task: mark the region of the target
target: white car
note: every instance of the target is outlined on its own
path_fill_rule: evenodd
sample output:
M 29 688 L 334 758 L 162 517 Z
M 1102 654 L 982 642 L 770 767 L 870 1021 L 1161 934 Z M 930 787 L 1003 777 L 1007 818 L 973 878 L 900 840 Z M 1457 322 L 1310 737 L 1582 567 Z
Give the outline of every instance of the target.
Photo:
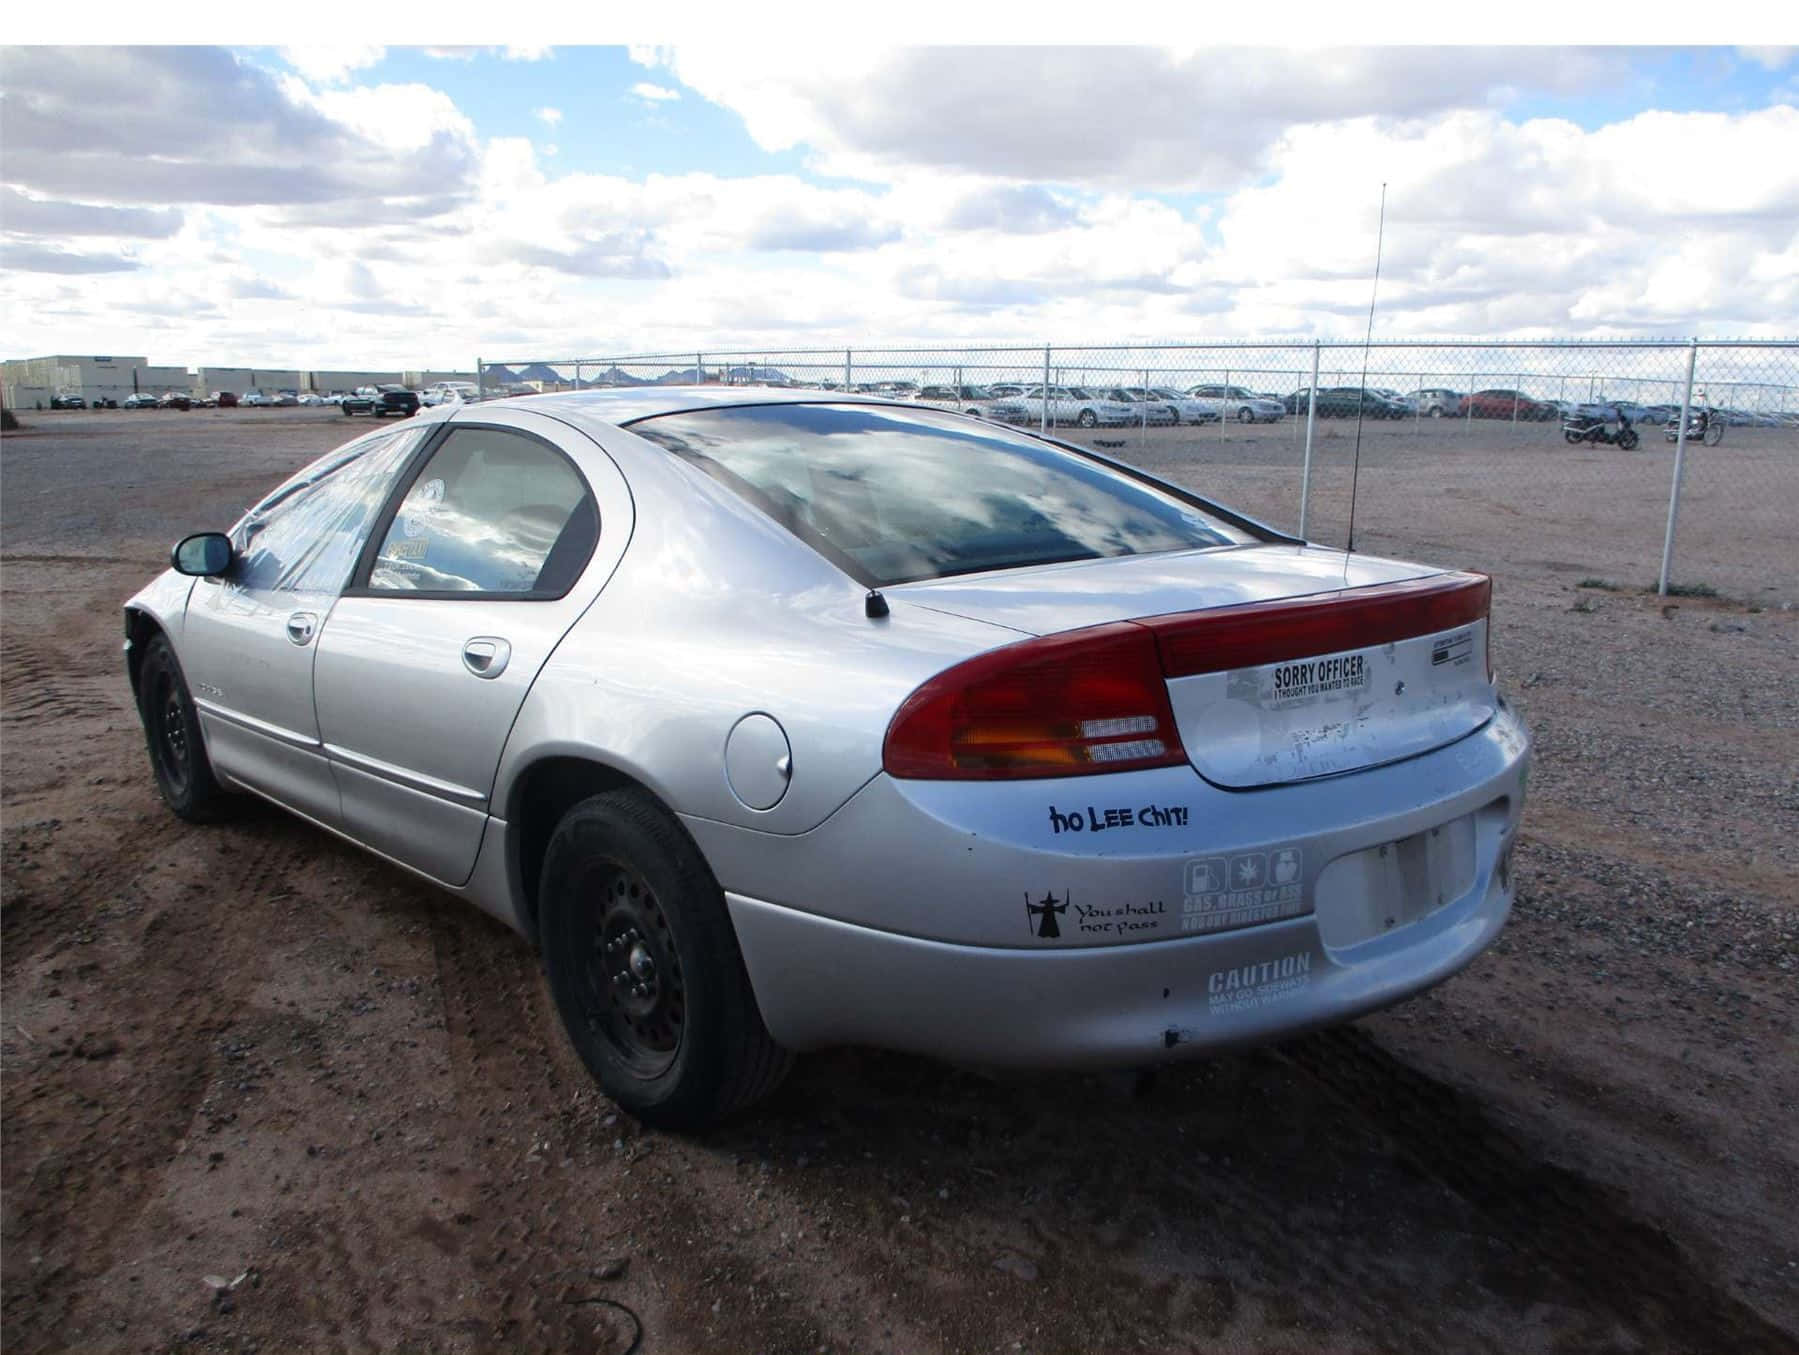
M 1106 398 L 1130 405 L 1136 413 L 1133 421 L 1146 425 L 1172 425 L 1180 422 L 1179 414 L 1167 400 L 1159 398 L 1143 387 L 1115 387 L 1096 392 Z
M 1138 421 L 1139 413 L 1131 403 L 1104 398 L 1089 389 L 1077 386 L 1051 385 L 1048 389 L 1048 422 L 1052 425 L 1073 425 L 1086 428 L 1127 425 Z M 1023 407 L 1026 424 L 1043 421 L 1045 410 L 1045 388 L 1039 383 L 1026 386 L 1021 394 L 1006 401 L 1007 408 Z
M 1242 423 L 1280 421 L 1287 411 L 1281 402 L 1258 395 L 1241 386 L 1217 384 L 1201 384 L 1188 388 L 1188 394 L 1201 401 L 1220 419 L 1230 418 Z
M 445 403 L 473 402 L 479 399 L 480 389 L 475 383 L 459 381 L 441 381 L 426 387 L 421 396 L 421 403 L 427 406 L 434 406 Z
M 274 398 L 257 389 L 245 391 L 239 398 L 238 402 L 241 407 L 268 407 L 273 406 L 275 402 Z

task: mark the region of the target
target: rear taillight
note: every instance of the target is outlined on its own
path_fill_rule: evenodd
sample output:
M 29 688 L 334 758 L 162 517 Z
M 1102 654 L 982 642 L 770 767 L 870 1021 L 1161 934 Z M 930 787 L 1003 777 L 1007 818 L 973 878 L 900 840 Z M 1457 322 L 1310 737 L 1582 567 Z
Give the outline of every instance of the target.
M 885 742 L 884 767 L 889 774 L 901 778 L 990 780 L 1068 776 L 1176 765 L 1185 762 L 1152 632 L 1126 621 L 1020 642 L 972 658 L 933 677 L 909 697 L 891 721 Z
M 1483 574 L 1455 574 L 1146 619 L 1141 623 L 1157 635 L 1163 668 L 1169 679 L 1244 668 L 1386 644 L 1451 629 L 1487 618 L 1492 582 Z

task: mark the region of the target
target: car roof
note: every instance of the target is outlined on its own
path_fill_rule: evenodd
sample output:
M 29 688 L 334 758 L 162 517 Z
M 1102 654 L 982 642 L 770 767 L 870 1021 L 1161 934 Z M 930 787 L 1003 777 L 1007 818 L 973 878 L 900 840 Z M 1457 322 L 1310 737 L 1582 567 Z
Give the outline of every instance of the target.
M 553 416 L 582 416 L 617 425 L 660 415 L 756 404 L 854 403 L 892 406 L 893 400 L 838 391 L 792 388 L 773 388 L 707 385 L 697 386 L 638 387 L 556 393 L 506 399 L 506 406 L 533 410 Z

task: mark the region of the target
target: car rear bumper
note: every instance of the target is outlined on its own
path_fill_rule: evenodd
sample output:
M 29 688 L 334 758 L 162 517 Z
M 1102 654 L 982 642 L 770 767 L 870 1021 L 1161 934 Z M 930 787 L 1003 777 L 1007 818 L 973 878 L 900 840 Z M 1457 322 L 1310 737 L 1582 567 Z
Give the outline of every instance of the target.
M 1261 792 L 1221 791 L 1181 768 L 1082 779 L 1088 828 L 1058 832 L 1045 807 L 1076 806 L 1069 782 L 907 786 L 879 776 L 819 829 L 786 838 L 685 819 L 721 880 L 757 1000 L 775 1038 L 797 1050 L 858 1043 L 995 1066 L 1092 1067 L 1143 1065 L 1276 1038 L 1355 1017 L 1429 988 L 1465 966 L 1500 933 L 1513 902 L 1509 860 L 1522 807 L 1529 738 L 1505 711 L 1482 729 L 1442 749 L 1389 766 Z M 1228 877 L 1248 859 L 1270 888 L 1213 895 L 1203 883 L 1214 869 Z M 1143 811 L 1180 802 L 1182 823 L 1149 822 Z M 1054 933 L 1041 932 L 1044 903 L 1058 904 Z M 1095 831 L 1113 806 L 1124 823 Z

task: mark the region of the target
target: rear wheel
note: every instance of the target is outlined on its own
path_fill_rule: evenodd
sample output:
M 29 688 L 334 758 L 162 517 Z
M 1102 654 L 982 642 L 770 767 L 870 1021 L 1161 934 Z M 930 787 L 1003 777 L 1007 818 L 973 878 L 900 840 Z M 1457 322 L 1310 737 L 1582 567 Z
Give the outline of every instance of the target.
M 1237 413 L 1237 418 L 1238 422 L 1246 424 L 1254 422 L 1254 415 L 1253 410 L 1248 407 L 1240 407 Z
M 683 830 L 657 803 L 640 791 L 622 790 L 591 797 L 566 813 L 548 844 L 541 879 L 541 940 L 549 985 L 571 1043 L 608 1097 L 648 1124 L 674 1129 L 703 1129 L 769 1094 L 787 1072 L 792 1057 L 770 1037 L 755 1001 L 719 885 Z
M 1090 409 L 1084 409 L 1079 412 L 1076 422 L 1082 428 L 1092 428 L 1096 426 L 1098 421 L 1096 413 Z
M 150 642 L 140 668 L 137 693 L 140 716 L 145 732 L 152 769 L 163 798 L 179 817 L 202 823 L 217 818 L 224 807 L 225 793 L 215 779 L 204 746 L 202 730 L 181 669 L 167 638 L 159 634 Z
M 1720 444 L 1724 435 L 1724 421 L 1715 415 L 1708 417 L 1703 440 L 1706 446 L 1716 446 Z
M 1429 410 L 1429 416 L 1435 419 L 1439 419 L 1443 417 L 1444 411 L 1441 406 L 1432 406 Z
M 1583 434 L 1572 431 L 1564 431 L 1565 441 L 1572 445 L 1578 445 L 1583 439 Z
M 1618 445 L 1625 450 L 1634 450 L 1639 444 L 1640 440 L 1639 436 L 1634 429 L 1626 429 L 1619 434 Z
M 347 417 L 351 416 L 353 411 L 351 409 L 346 403 L 340 406 L 342 414 Z

